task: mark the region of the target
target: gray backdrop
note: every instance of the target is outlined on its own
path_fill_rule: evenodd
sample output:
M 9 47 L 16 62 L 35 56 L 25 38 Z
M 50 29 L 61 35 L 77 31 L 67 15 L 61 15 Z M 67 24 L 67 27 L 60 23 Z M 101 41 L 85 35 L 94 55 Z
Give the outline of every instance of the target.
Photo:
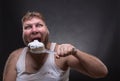
M 1 37 L 0 44 L 0 66 L 1 64 L 0 71 L 0 77 L 1 79 L 5 62 L 11 52 L 16 49 L 24 46 L 21 35 L 22 30 L 21 23 L 21 17 L 28 11 L 38 11 L 42 12 L 46 19 L 47 25 L 50 31 L 50 40 L 54 42 L 61 43 L 70 43 L 77 47 L 77 48 L 81 50 L 89 53 L 96 56 L 102 60 L 107 66 L 109 70 L 109 73 L 107 77 L 102 79 L 92 79 L 79 73 L 75 71 L 71 70 L 70 81 L 78 81 L 82 80 L 87 81 L 111 81 L 109 80 L 119 81 L 120 66 L 118 62 L 119 62 L 120 53 L 119 49 L 120 49 L 119 39 L 120 41 L 120 27 L 119 29 L 120 23 L 119 25 L 120 19 L 120 0 L 10 0 L 6 2 L 5 1 L 1 1 L 1 10 L 0 17 L 1 15 L 0 22 L 0 39 Z

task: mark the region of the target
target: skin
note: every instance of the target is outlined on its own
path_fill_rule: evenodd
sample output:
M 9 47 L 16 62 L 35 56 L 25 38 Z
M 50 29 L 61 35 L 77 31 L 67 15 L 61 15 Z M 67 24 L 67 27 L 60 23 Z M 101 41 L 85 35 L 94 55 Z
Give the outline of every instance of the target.
M 82 51 L 74 47 L 73 45 L 69 44 L 57 44 L 54 51 L 56 52 L 55 57 L 55 62 L 58 67 L 62 70 L 66 71 L 68 68 L 69 67 L 73 68 L 73 69 L 86 75 L 93 78 L 102 78 L 106 76 L 108 72 L 107 68 L 103 62 L 99 59 L 96 57 L 92 55 Z M 36 17 L 34 17 L 30 20 L 26 20 L 23 24 L 23 38 L 27 44 L 35 39 L 37 39 L 41 42 L 42 42 L 46 45 L 46 49 L 50 49 L 51 42 L 45 42 L 46 37 L 48 37 L 49 32 L 46 25 L 44 21 Z M 18 58 L 21 53 L 23 49 L 23 47 L 12 52 L 9 57 L 6 63 L 4 71 L 3 80 L 4 81 L 16 81 L 17 72 L 16 71 L 16 63 L 18 59 Z M 26 64 L 25 69 L 26 67 L 26 72 L 33 73 L 37 72 L 41 67 L 44 63 L 47 58 L 47 55 L 49 54 L 33 54 L 29 52 L 29 49 L 26 56 Z

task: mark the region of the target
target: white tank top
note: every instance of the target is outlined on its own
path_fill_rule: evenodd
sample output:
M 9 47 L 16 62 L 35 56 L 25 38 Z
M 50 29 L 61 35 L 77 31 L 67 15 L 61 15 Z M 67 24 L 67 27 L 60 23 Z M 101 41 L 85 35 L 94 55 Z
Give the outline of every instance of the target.
M 25 61 L 26 53 L 28 48 L 26 47 L 25 47 L 22 52 L 21 55 L 20 55 L 16 65 L 17 71 L 17 76 L 16 81 L 69 81 L 69 74 L 70 68 L 69 68 L 65 71 L 62 70 L 58 67 L 57 66 L 55 63 L 54 54 L 48 54 L 48 55 L 47 59 L 43 65 L 38 71 L 37 73 L 32 73 L 32 74 L 25 72 Z M 52 51 L 54 51 L 56 43 L 52 43 L 50 49 Z

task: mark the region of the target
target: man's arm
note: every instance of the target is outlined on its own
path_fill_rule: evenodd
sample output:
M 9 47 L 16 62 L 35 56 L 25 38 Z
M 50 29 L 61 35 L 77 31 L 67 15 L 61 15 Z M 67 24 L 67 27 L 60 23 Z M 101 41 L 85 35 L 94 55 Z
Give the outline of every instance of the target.
M 81 51 L 77 49 L 75 54 L 73 54 L 69 56 L 68 57 L 68 61 L 67 59 L 68 66 L 69 66 L 78 71 L 93 78 L 101 78 L 106 76 L 108 72 L 107 68 L 101 60 L 96 57 Z
M 18 55 L 18 51 L 13 51 L 15 52 L 11 53 L 7 60 L 6 64 L 5 65 L 3 76 L 3 81 L 16 81 L 17 72 L 16 71 L 16 64 L 19 53 Z
M 62 56 L 61 57 L 67 56 L 67 60 L 66 58 L 67 62 L 68 66 L 69 66 L 74 69 L 80 72 L 93 78 L 101 78 L 106 76 L 108 72 L 107 68 L 103 62 L 101 60 L 94 56 L 81 51 L 77 49 L 73 46 L 69 44 L 61 44 L 63 45 L 59 45 L 58 48 L 58 54 L 57 58 L 58 57 Z

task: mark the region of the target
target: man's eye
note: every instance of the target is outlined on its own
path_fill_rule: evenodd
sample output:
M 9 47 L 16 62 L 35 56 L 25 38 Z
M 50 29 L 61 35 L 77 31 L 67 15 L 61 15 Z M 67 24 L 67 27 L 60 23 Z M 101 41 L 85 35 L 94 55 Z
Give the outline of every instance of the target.
M 38 24 L 40 23 L 36 24 L 36 27 L 42 27 L 44 25 L 42 24 Z
M 33 26 L 25 26 L 24 29 L 29 29 Z

